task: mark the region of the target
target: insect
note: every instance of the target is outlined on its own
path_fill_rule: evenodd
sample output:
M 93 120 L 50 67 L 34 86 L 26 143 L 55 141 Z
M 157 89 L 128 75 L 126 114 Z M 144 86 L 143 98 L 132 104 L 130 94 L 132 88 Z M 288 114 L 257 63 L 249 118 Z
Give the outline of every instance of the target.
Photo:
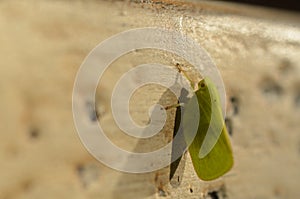
M 178 143 L 172 142 L 171 162 L 170 167 L 170 175 L 169 177 L 171 186 L 173 187 L 177 187 L 180 185 L 183 174 L 185 163 L 186 158 L 185 153 L 183 154 L 178 158 L 176 157 L 177 151 L 178 150 L 187 148 L 186 147 L 186 143 L 182 132 L 183 128 L 181 127 L 180 126 L 181 116 L 181 112 L 184 112 L 184 107 L 182 106 L 177 106 L 176 109 L 173 134 L 173 140 L 177 135 L 181 138 Z M 178 104 L 181 102 L 185 103 L 188 102 L 188 92 L 186 89 L 182 88 L 180 94 L 178 102 Z
M 207 181 L 216 179 L 229 171 L 233 165 L 233 158 L 232 149 L 228 134 L 223 117 L 221 107 L 220 98 L 216 86 L 207 76 L 198 83 L 198 89 L 194 91 L 195 95 L 184 105 L 184 109 L 182 121 L 183 123 L 183 131 L 186 142 L 191 143 L 188 148 L 192 161 L 194 169 L 200 179 Z M 194 118 L 193 111 L 192 100 L 197 100 L 198 102 L 200 113 L 200 117 L 198 129 L 195 137 L 190 137 L 189 127 Z M 207 144 L 203 141 L 216 143 L 203 154 L 203 144 Z M 208 133 L 210 133 L 209 140 L 205 139 L 205 138 Z M 211 129 L 209 130 L 210 122 L 211 124 Z M 175 121 L 175 127 L 178 121 Z

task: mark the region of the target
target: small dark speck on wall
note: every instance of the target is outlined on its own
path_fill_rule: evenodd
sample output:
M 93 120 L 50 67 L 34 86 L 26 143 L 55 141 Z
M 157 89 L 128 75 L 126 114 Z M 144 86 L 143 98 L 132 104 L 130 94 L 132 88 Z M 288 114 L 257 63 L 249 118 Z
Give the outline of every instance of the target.
M 211 199 L 219 199 L 218 192 L 216 191 L 211 191 L 213 192 L 209 192 L 208 195 L 209 195 Z
M 168 196 L 167 195 L 165 191 L 163 189 L 159 188 L 158 191 L 159 196 L 164 197 Z
M 91 122 L 96 122 L 98 120 L 99 116 L 99 114 L 95 108 L 95 104 L 90 101 L 88 101 L 87 103 L 86 101 L 86 106 L 89 117 Z
M 86 187 L 90 186 L 93 182 L 97 182 L 99 179 L 100 175 L 100 171 L 96 164 L 78 164 L 75 168 L 77 172 L 79 179 L 79 180 L 83 186 L 83 187 L 87 188 Z
M 210 190 L 212 191 L 208 192 L 207 197 L 207 199 L 209 198 L 212 199 L 228 199 L 227 192 L 226 194 L 226 189 L 225 185 L 223 185 L 217 190 Z
M 274 100 L 278 99 L 283 95 L 284 91 L 284 90 L 280 84 L 275 80 L 271 77 L 265 77 L 261 83 L 260 85 L 261 87 L 261 91 L 264 96 L 269 100 Z
M 233 133 L 233 126 L 231 118 L 226 117 L 225 120 L 225 124 L 228 132 L 231 137 Z
M 231 98 L 230 96 L 230 101 L 232 105 L 233 109 L 233 115 L 237 115 L 239 112 L 239 99 L 236 97 L 232 96 Z
M 40 136 L 40 132 L 37 128 L 33 127 L 35 128 L 31 128 L 30 132 L 29 130 L 29 135 L 31 139 L 36 139 Z

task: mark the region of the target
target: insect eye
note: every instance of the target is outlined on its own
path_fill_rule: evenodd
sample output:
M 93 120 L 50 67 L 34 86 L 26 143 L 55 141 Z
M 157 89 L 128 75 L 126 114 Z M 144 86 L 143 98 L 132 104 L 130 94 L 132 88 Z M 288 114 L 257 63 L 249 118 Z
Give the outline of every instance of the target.
M 205 83 L 201 83 L 200 85 L 203 89 L 205 87 Z

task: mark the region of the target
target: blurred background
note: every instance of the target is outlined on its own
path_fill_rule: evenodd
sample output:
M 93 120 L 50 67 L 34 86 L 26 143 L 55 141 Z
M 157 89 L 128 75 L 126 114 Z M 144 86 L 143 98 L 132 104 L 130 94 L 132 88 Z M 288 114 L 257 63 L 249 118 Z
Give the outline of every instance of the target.
M 299 198 L 300 168 L 300 22 L 299 7 L 292 1 L 273 1 L 261 2 L 255 1 L 245 4 L 233 2 L 152 0 L 154 1 L 69 1 L 65 0 L 49 1 L 7 1 L 0 1 L 0 130 L 0 199 L 77 198 L 101 199 L 106 198 L 191 198 L 234 199 Z M 227 95 L 227 113 L 226 120 L 231 136 L 235 161 L 233 169 L 223 177 L 211 182 L 204 182 L 198 179 L 193 169 L 189 155 L 184 155 L 174 176 L 170 178 L 170 167 L 144 174 L 131 174 L 119 172 L 107 167 L 92 157 L 81 142 L 74 125 L 72 111 L 72 91 L 77 72 L 84 59 L 95 46 L 109 37 L 126 30 L 143 27 L 159 27 L 179 31 L 193 38 L 207 51 L 219 69 L 225 84 Z M 133 52 L 115 61 L 105 73 L 98 86 L 96 97 L 96 109 L 99 123 L 107 130 L 109 138 L 118 146 L 133 151 L 142 151 L 160 147 L 171 141 L 174 125 L 174 110 L 169 112 L 166 125 L 158 136 L 146 146 L 143 141 L 124 135 L 114 122 L 110 108 L 110 97 L 114 86 L 120 76 L 130 69 L 142 63 L 155 62 L 165 64 L 175 68 L 176 63 L 188 65 L 184 60 L 166 52 L 146 50 Z M 175 103 L 177 99 L 165 88 L 150 85 L 142 88 L 133 95 L 130 109 L 134 120 L 142 125 L 147 123 L 149 105 L 159 102 L 164 105 Z

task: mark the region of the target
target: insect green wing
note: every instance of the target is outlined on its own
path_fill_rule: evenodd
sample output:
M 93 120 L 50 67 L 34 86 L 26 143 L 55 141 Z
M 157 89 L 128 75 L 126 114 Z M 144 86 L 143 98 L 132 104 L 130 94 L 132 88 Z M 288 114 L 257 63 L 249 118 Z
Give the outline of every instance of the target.
M 185 138 L 187 143 L 191 143 L 189 147 L 189 151 L 195 171 L 200 179 L 205 180 L 213 180 L 223 175 L 231 169 L 233 165 L 233 159 L 232 148 L 222 114 L 220 99 L 216 88 L 212 81 L 208 78 L 205 78 L 198 83 L 198 89 L 195 94 L 186 105 L 183 115 L 183 128 Z M 198 101 L 200 116 L 199 124 L 197 133 L 195 137 L 189 136 L 192 134 L 189 130 L 189 126 L 196 114 L 192 105 L 194 100 Z M 205 144 L 204 140 L 215 143 L 210 150 L 204 157 L 200 158 L 200 150 L 202 145 Z M 205 139 L 211 122 L 212 130 L 208 132 L 212 134 L 209 140 Z M 222 128 L 214 128 L 219 125 Z M 215 105 L 214 109 L 211 108 Z

